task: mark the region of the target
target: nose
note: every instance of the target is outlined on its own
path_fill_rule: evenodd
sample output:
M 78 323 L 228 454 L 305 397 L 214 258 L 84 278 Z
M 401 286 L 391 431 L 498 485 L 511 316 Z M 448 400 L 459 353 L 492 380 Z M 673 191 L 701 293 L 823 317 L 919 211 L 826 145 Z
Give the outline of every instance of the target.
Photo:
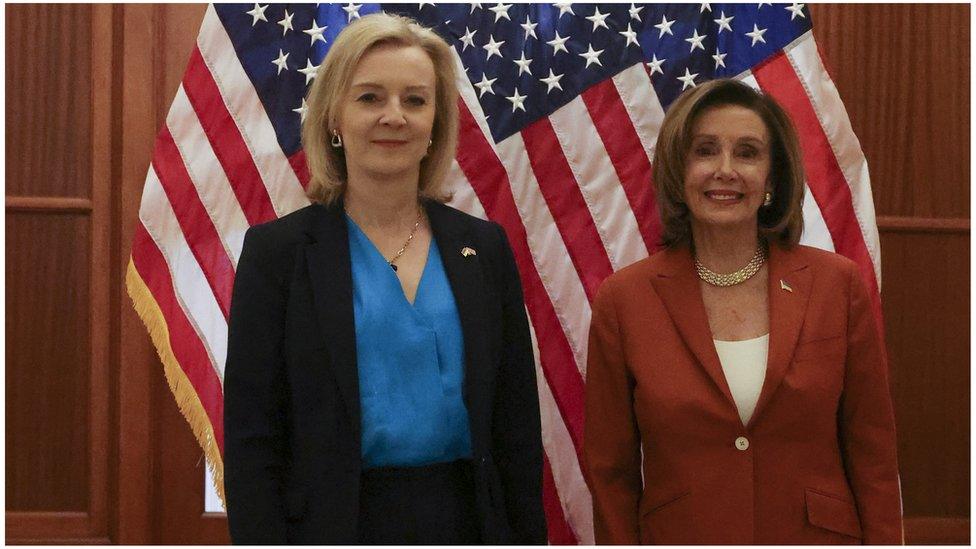
M 403 109 L 398 99 L 393 99 L 388 101 L 386 106 L 383 110 L 382 115 L 380 120 L 380 124 L 395 128 L 401 127 L 406 124 L 406 120 L 404 116 Z
M 722 153 L 717 156 L 717 161 L 715 173 L 714 175 L 716 179 L 725 180 L 733 180 L 737 175 L 733 163 L 732 155 L 728 153 Z

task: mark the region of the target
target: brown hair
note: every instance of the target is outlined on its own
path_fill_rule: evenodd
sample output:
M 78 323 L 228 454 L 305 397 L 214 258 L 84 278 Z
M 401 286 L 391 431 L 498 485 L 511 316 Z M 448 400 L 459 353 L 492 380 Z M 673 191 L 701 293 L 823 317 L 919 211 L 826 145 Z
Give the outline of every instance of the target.
M 669 248 L 691 243 L 690 213 L 684 198 L 684 181 L 685 165 L 692 138 L 692 129 L 697 119 L 706 109 L 728 105 L 740 106 L 755 112 L 763 121 L 771 138 L 771 160 L 772 204 L 760 208 L 758 215 L 759 234 L 786 247 L 791 247 L 798 243 L 803 229 L 802 204 L 804 189 L 804 173 L 797 134 L 788 114 L 774 99 L 739 81 L 728 79 L 714 79 L 681 94 L 669 108 L 658 135 L 652 173 L 662 226 L 662 244 Z
M 413 46 L 423 48 L 433 63 L 436 76 L 435 95 L 435 114 L 429 151 L 420 164 L 419 191 L 421 196 L 441 201 L 447 198 L 442 188 L 455 153 L 458 127 L 456 76 L 455 62 L 449 45 L 433 31 L 406 17 L 383 13 L 374 13 L 356 20 L 340 33 L 325 58 L 307 95 L 307 113 L 302 129 L 302 141 L 310 174 L 310 181 L 305 194 L 314 202 L 330 204 L 344 193 L 347 176 L 344 149 L 330 146 L 331 132 L 336 123 L 340 101 L 347 90 L 356 67 L 363 56 L 373 48 L 384 45 Z

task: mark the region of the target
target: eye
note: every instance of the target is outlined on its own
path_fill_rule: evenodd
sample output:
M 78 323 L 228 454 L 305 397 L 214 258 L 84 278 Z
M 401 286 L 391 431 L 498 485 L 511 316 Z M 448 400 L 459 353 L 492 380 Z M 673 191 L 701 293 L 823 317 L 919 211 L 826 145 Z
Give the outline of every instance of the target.
M 710 156 L 716 153 L 714 145 L 705 143 L 707 144 L 700 144 L 695 147 L 694 150 L 695 155 L 700 156 Z
M 747 146 L 739 149 L 739 156 L 749 159 L 756 158 L 759 154 L 759 150 L 756 148 L 751 146 Z
M 377 94 L 371 92 L 367 92 L 360 95 L 356 100 L 360 102 L 366 103 L 370 103 L 374 102 L 378 100 Z
M 406 102 L 411 105 L 416 106 L 422 106 L 427 104 L 426 98 L 419 96 L 411 96 L 407 98 Z

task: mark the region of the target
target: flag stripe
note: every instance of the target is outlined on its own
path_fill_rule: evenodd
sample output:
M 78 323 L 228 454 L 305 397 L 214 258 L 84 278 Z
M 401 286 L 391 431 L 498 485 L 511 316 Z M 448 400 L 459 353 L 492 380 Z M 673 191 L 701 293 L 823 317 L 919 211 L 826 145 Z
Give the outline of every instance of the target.
M 132 250 L 132 261 L 140 276 L 152 294 L 165 320 L 172 350 L 187 378 L 195 389 L 209 420 L 211 429 L 222 454 L 223 450 L 223 403 L 222 384 L 211 366 L 210 359 L 198 333 L 194 330 L 173 290 L 173 281 L 164 257 L 149 234 L 141 223 L 136 223 Z
M 798 129 L 807 180 L 811 193 L 817 202 L 825 220 L 837 252 L 857 262 L 872 294 L 877 294 L 878 287 L 868 252 L 852 206 L 850 189 L 802 84 L 799 80 L 788 58 L 780 52 L 752 71 L 754 76 L 764 90 L 779 101 L 790 115 Z
M 562 151 L 563 156 L 571 170 L 599 236 L 613 270 L 617 270 L 647 256 L 647 249 L 628 199 L 596 128 L 591 114 L 582 98 L 578 97 L 551 115 L 549 119 Z M 625 111 L 624 118 L 615 123 L 627 123 Z M 606 113 L 593 113 L 601 118 Z
M 571 169 L 563 155 L 554 153 L 561 149 L 550 120 L 543 118 L 522 129 L 522 139 L 538 184 L 561 235 L 576 270 L 581 280 L 588 299 L 592 302 L 600 283 L 614 271 Z
M 202 202 L 214 224 L 235 268 L 242 249 L 244 234 L 249 226 L 249 221 L 245 215 L 217 158 L 208 138 L 197 117 L 177 115 L 192 110 L 182 84 L 178 89 L 173 102 L 173 108 L 167 120 L 168 127 L 179 150 L 184 156 L 187 171 Z
M 543 507 L 547 524 L 548 541 L 552 545 L 574 545 L 578 543 L 578 539 L 563 514 L 559 495 L 555 488 L 555 483 L 548 457 L 543 455 Z
M 234 275 L 234 268 L 212 221 L 202 203 L 185 168 L 181 153 L 176 145 L 168 128 L 164 127 L 157 138 L 152 165 L 189 245 L 206 278 L 208 284 L 213 292 L 224 318 L 228 318 Z
M 187 97 L 209 140 L 214 152 L 237 199 L 251 225 L 275 219 L 276 215 L 258 169 L 238 127 L 228 111 L 218 88 L 198 48 L 193 48 L 183 80 Z M 178 116 L 168 118 L 186 118 L 181 111 Z
M 644 257 L 648 250 L 657 250 L 661 231 L 657 215 L 655 199 L 649 176 L 651 172 L 650 161 L 613 80 L 607 80 L 588 89 L 581 96 L 589 112 L 597 132 L 605 147 L 606 154 L 611 162 L 639 226 L 639 233 L 645 243 Z M 634 65 L 642 72 L 641 65 Z M 649 81 L 643 84 L 649 88 Z
M 582 437 L 583 385 L 572 351 L 539 276 L 532 264 L 525 229 L 511 193 L 507 175 L 500 163 L 487 160 L 497 158 L 463 101 L 459 101 L 461 129 L 459 150 L 473 151 L 473 154 L 459 154 L 457 160 L 490 218 L 500 223 L 505 229 L 518 265 L 530 317 L 539 337 L 540 362 L 547 381 L 550 385 L 561 416 L 569 431 L 577 456 L 581 456 Z

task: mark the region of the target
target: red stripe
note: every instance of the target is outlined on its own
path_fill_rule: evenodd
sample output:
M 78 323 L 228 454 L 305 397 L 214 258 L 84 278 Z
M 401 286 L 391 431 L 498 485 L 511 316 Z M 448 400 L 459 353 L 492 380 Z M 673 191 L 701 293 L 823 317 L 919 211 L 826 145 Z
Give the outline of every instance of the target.
M 547 203 L 589 300 L 592 301 L 601 282 L 614 271 L 589 210 L 548 118 L 543 117 L 521 131 L 532 169 L 541 192 Z
M 234 275 L 234 268 L 216 229 L 195 188 L 186 169 L 181 155 L 168 128 L 164 126 L 157 137 L 152 163 L 181 228 L 183 234 L 203 272 L 225 318 L 228 318 Z
M 474 189 L 489 218 L 503 225 L 510 242 L 520 274 L 526 303 L 535 332 L 540 355 L 540 365 L 552 392 L 562 419 L 568 430 L 579 460 L 582 464 L 581 450 L 583 419 L 583 380 L 576 366 L 574 355 L 557 317 L 550 298 L 534 265 L 529 248 L 525 228 L 516 206 L 507 173 L 465 104 L 459 99 L 460 125 L 457 161 Z
M 651 178 L 651 166 L 646 152 L 616 87 L 612 79 L 608 79 L 587 89 L 581 96 L 617 174 L 638 223 L 639 229 L 649 253 L 654 253 L 660 246 L 661 226 L 656 208 L 656 203 Z
M 217 158 L 222 167 L 248 221 L 252 225 L 272 220 L 277 217 L 271 200 L 257 167 L 238 126 L 228 110 L 218 87 L 198 48 L 194 47 L 183 80 L 184 89 Z
M 543 453 L 543 506 L 547 521 L 548 539 L 550 545 L 578 545 L 579 541 L 565 517 L 549 461 L 547 456 Z
M 764 91 L 776 99 L 788 112 L 797 128 L 801 146 L 807 183 L 818 205 L 832 238 L 836 251 L 856 262 L 872 297 L 872 303 L 879 329 L 883 329 L 881 304 L 875 272 L 860 226 L 854 212 L 851 191 L 803 85 L 786 55 L 781 52 L 755 68 L 753 74 Z
M 168 265 L 156 244 L 141 223 L 136 224 L 131 256 L 134 266 L 155 300 L 163 316 L 169 336 L 169 344 L 176 359 L 200 400 L 209 420 L 221 455 L 224 447 L 223 422 L 223 404 L 222 385 L 198 333 L 194 330 L 176 297 Z
M 310 178 L 305 154 L 303 149 L 299 149 L 298 151 L 288 158 L 289 163 L 296 175 L 303 189 L 307 189 Z

